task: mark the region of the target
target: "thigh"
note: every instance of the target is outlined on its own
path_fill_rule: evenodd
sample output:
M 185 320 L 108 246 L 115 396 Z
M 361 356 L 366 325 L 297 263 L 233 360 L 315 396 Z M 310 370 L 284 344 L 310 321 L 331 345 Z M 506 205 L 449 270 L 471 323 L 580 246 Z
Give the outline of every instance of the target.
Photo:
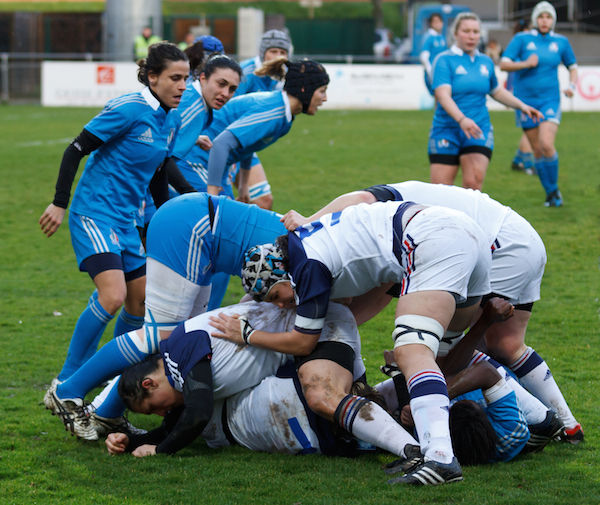
M 512 364 L 525 352 L 526 346 L 524 342 L 528 323 L 531 316 L 531 312 L 523 310 L 515 310 L 513 317 L 505 321 L 492 325 L 487 331 L 485 335 L 485 342 L 488 349 L 492 356 L 504 364 Z
M 124 306 L 127 312 L 133 315 L 143 317 L 145 310 L 144 308 L 146 276 L 145 275 L 132 280 L 131 280 L 126 283 L 127 293 Z
M 559 124 L 551 121 L 545 121 L 539 125 L 539 139 L 541 144 L 547 146 L 554 146 L 556 135 L 558 130 Z
M 430 163 L 430 174 L 431 182 L 441 184 L 452 185 L 458 172 L 460 144 L 460 128 L 445 128 L 432 126 L 429 137 L 428 147 L 428 151 Z
M 438 163 L 434 163 L 430 165 L 430 182 L 433 184 L 438 184 L 453 185 L 458 171 L 458 165 L 447 165 Z
M 462 154 L 460 157 L 460 162 L 463 172 L 463 187 L 473 189 L 482 190 L 483 184 L 489 163 L 489 158 L 485 155 L 480 153 L 472 152 L 473 153 Z

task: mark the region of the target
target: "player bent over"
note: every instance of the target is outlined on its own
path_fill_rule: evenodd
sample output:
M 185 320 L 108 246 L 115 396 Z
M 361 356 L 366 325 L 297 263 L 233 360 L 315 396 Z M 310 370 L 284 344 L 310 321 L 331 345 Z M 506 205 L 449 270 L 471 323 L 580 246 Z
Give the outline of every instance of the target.
M 398 302 L 394 332 L 396 362 L 408 380 L 412 409 L 424 458 L 421 465 L 401 478 L 400 482 L 421 485 L 432 485 L 462 480 L 462 469 L 453 454 L 448 425 L 448 394 L 445 380 L 434 360 L 440 340 L 461 304 L 459 315 L 474 311 L 481 296 L 489 291 L 490 253 L 481 229 L 464 214 L 439 207 L 429 207 L 406 203 L 388 202 L 351 207 L 340 213 L 325 216 L 278 239 L 276 245 L 268 244 L 251 249 L 247 254 L 242 279 L 244 287 L 255 299 L 272 302 L 281 307 L 297 306 L 294 330 L 283 333 L 251 332 L 252 344 L 294 354 L 303 365 L 299 375 L 309 407 L 322 416 L 334 421 L 359 438 L 365 439 L 354 431 L 368 415 L 367 406 L 350 396 L 328 394 L 327 387 L 334 382 L 336 392 L 349 391 L 348 380 L 336 375 L 324 358 L 331 358 L 316 345 L 324 325 L 328 300 L 356 297 L 352 305 L 367 304 L 379 298 L 395 283 L 401 283 L 401 296 Z M 212 334 L 240 342 L 244 338 L 237 319 L 224 315 L 211 321 L 220 333 Z

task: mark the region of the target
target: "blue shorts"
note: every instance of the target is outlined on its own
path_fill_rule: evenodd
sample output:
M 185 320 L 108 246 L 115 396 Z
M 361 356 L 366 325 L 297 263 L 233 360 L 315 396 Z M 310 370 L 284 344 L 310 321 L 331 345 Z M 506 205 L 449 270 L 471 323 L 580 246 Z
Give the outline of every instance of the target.
M 560 98 L 556 99 L 546 99 L 526 98 L 528 99 L 521 100 L 528 105 L 535 108 L 544 114 L 544 118 L 540 122 L 547 121 L 552 122 L 556 124 L 560 124 L 562 113 L 560 106 Z M 517 110 L 515 111 L 516 125 L 519 128 L 526 130 L 538 127 L 540 123 L 534 121 L 522 112 Z
M 493 126 L 489 123 L 483 125 L 479 125 L 482 131 L 482 137 L 468 139 L 460 127 L 442 127 L 433 125 L 430 130 L 428 152 L 431 163 L 439 163 L 449 165 L 459 165 L 459 159 L 460 155 L 476 152 L 483 154 L 491 159 L 492 152 L 494 147 L 494 141 Z
M 95 219 L 80 215 L 72 211 L 69 214 L 69 225 L 72 243 L 80 270 L 86 271 L 83 262 L 91 256 L 106 253 L 112 253 L 121 257 L 125 273 L 132 272 L 144 266 L 146 259 L 144 249 L 136 226 L 125 229 Z

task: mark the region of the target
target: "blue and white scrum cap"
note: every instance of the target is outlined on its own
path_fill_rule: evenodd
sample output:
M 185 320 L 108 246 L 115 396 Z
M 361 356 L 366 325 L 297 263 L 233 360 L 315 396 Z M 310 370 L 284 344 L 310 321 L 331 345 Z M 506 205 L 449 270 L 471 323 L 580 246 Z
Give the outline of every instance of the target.
M 243 288 L 249 294 L 258 302 L 264 301 L 272 287 L 279 283 L 283 282 L 290 281 L 289 275 L 285 268 L 283 261 L 283 255 L 281 250 L 276 244 L 264 244 L 253 247 L 246 252 L 244 258 L 244 264 L 241 275 Z

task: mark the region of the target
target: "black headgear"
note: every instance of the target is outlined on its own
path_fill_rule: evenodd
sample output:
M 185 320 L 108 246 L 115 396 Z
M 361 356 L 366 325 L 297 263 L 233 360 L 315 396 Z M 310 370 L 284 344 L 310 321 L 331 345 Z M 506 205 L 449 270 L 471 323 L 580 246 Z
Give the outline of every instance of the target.
M 319 88 L 329 83 L 329 77 L 323 66 L 319 62 L 312 60 L 299 60 L 286 63 L 288 70 L 285 79 L 284 89 L 288 94 L 297 98 L 301 101 L 303 107 L 302 112 L 307 113 L 314 92 Z

